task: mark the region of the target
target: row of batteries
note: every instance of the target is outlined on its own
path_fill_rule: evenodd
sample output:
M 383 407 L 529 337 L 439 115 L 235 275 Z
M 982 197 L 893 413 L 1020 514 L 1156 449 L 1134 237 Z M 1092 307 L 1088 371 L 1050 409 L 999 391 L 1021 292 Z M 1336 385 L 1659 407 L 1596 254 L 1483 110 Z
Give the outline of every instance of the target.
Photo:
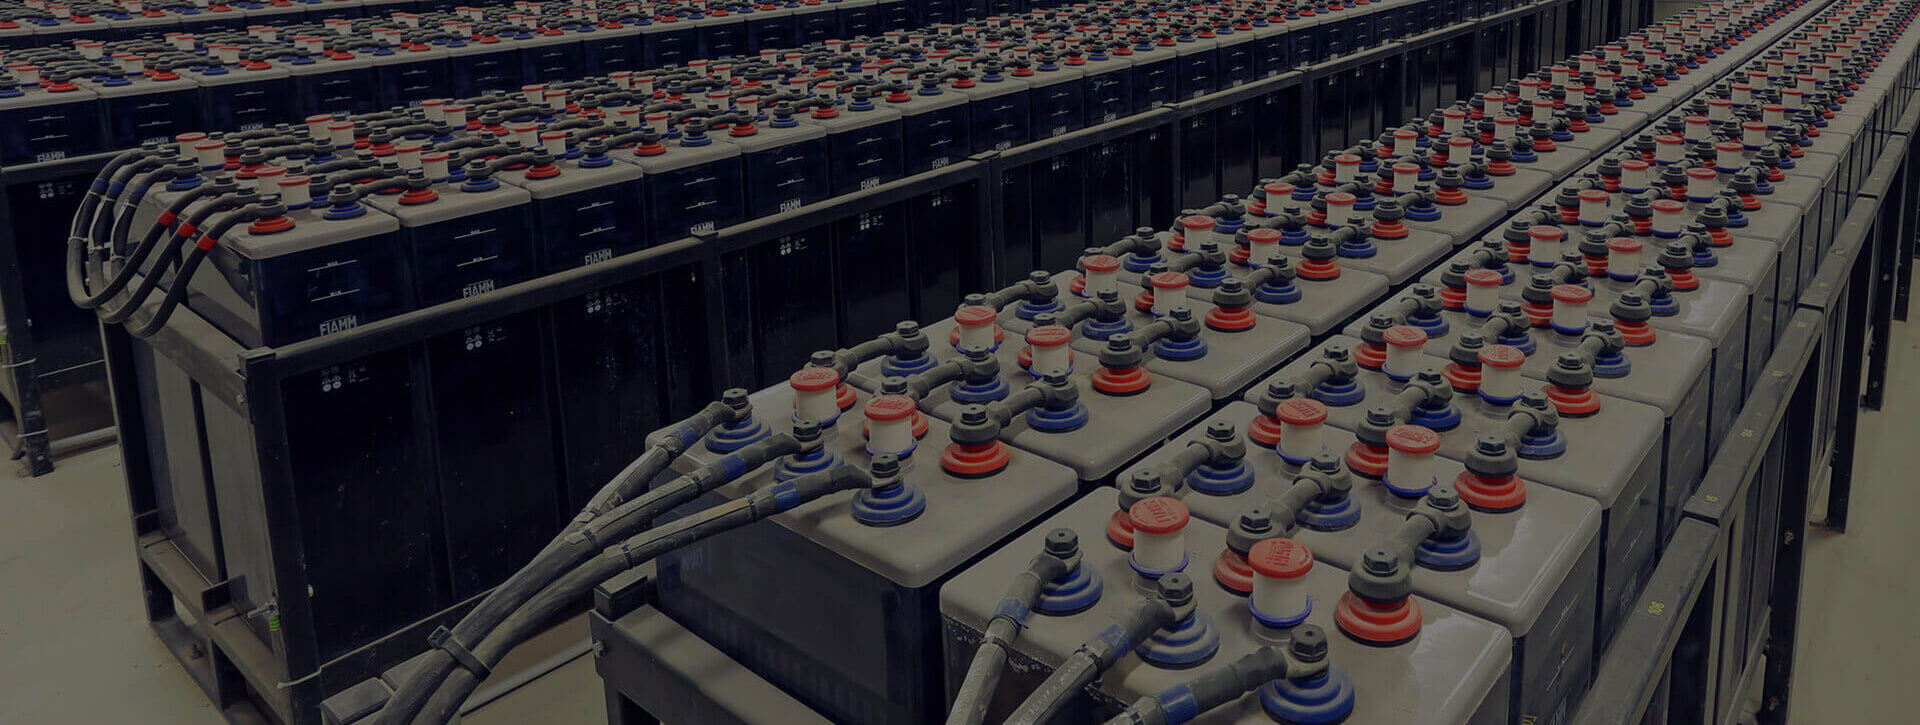
M 1078 268 L 972 298 L 948 321 L 902 328 L 854 354 L 822 355 L 786 383 L 751 395 L 752 421 L 715 432 L 688 458 L 703 463 L 763 431 L 815 433 L 821 445 L 721 487 L 711 504 L 837 460 L 863 465 L 882 452 L 912 461 L 899 483 L 806 507 L 661 560 L 659 606 L 676 620 L 837 722 L 918 721 L 938 712 L 996 618 L 1022 624 L 991 711 L 1002 716 L 1090 641 L 1124 654 L 1095 684 L 1086 719 L 1156 695 L 1170 723 L 1197 716 L 1181 683 L 1314 623 L 1329 633 L 1331 669 L 1300 680 L 1277 679 L 1203 716 L 1207 722 L 1563 723 L 1584 696 L 1601 649 L 1630 606 L 1709 456 L 1728 428 L 1831 232 L 1825 199 L 1916 42 L 1904 35 L 1915 4 L 1866 0 L 1834 3 L 1819 21 L 1786 30 L 1816 10 L 1791 3 L 1709 3 L 1660 27 L 1698 29 L 1717 50 L 1672 76 L 1593 101 L 1585 113 L 1528 116 L 1532 98 L 1579 98 L 1580 76 L 1632 57 L 1651 31 L 1562 70 L 1488 95 L 1284 177 L 1081 257 Z M 1044 587 L 1032 608 L 1009 605 L 1003 593 L 1042 552 L 1078 563 Z M 1176 606 L 1177 623 L 1149 633 L 1114 630 L 1134 602 L 1153 595 Z M 939 610 L 925 652 L 906 644 L 916 592 Z M 900 696 L 932 662 L 945 685 L 917 700 Z M 1495 226 L 1490 240 L 1450 233 Z M 812 564 L 832 554 L 853 566 Z
M 308 115 L 354 113 L 378 120 L 383 110 L 445 96 L 459 98 L 549 84 L 529 94 L 579 89 L 590 108 L 652 103 L 625 95 L 631 88 L 592 88 L 615 71 L 659 80 L 658 88 L 695 96 L 719 87 L 682 74 L 707 60 L 738 59 L 719 79 L 740 78 L 737 89 L 773 93 L 797 90 L 774 83 L 804 69 L 810 85 L 831 81 L 855 87 L 928 83 L 943 96 L 914 104 L 939 107 L 1011 93 L 998 115 L 957 151 L 969 153 L 1028 141 L 1270 76 L 1411 34 L 1510 8 L 1516 0 L 1362 0 L 1357 4 L 1315 0 L 1245 0 L 1194 7 L 1169 2 L 1113 1 L 1050 9 L 1045 1 L 931 12 L 941 3 L 895 0 L 802 0 L 701 11 L 698 4 L 589 3 L 518 2 L 362 18 L 248 25 L 245 29 L 141 34 L 125 40 L 82 39 L 41 47 L 15 45 L 0 35 L 0 168 L 127 148 L 199 129 L 252 130 Z M 946 14 L 983 19 L 970 24 L 930 20 Z
M 1579 700 L 1605 636 L 1621 618 L 1664 537 L 1818 259 L 1832 186 L 1912 47 L 1913 0 L 1739 3 L 1717 0 L 1283 176 L 1082 256 L 1078 269 L 970 297 L 952 318 L 831 354 L 759 394 L 729 396 L 741 419 L 714 432 L 682 464 L 710 463 L 773 432 L 796 435 L 808 450 L 718 487 L 712 499 L 732 498 L 839 460 L 863 466 L 883 452 L 907 462 L 888 485 L 806 507 L 674 554 L 660 562 L 661 607 L 717 646 L 839 722 L 920 721 L 937 712 L 991 619 L 1011 616 L 1025 625 L 1004 690 L 1013 699 L 1173 572 L 1198 580 L 1179 623 L 1146 637 L 1098 683 L 1105 707 L 1155 693 L 1312 622 L 1332 633 L 1330 670 L 1308 681 L 1277 681 L 1207 717 L 1220 721 L 1556 722 Z M 134 230 L 167 229 L 181 242 L 242 209 L 271 208 L 215 239 L 188 305 L 247 344 L 282 345 L 791 206 L 778 180 L 803 177 L 822 198 L 963 157 L 1016 117 L 1028 138 L 1055 134 L 1046 88 L 1183 56 L 1189 42 L 1223 50 L 1220 30 L 1155 37 L 1163 6 L 1115 1 L 1077 8 L 1101 25 L 1030 14 L 1031 28 L 955 26 L 849 44 L 607 77 L 223 135 L 181 134 L 122 199 Z M 997 593 L 1048 546 L 1078 562 L 1027 611 L 1003 609 Z M 913 118 L 952 108 L 972 131 L 936 144 L 911 141 Z M 783 159 L 803 147 L 819 155 L 791 170 Z M 1101 119 L 1076 101 L 1072 127 Z M 536 228 L 532 240 L 482 230 Z M 1118 479 L 1069 503 L 1084 484 Z M 1257 15 L 1275 4 L 1225 3 Z

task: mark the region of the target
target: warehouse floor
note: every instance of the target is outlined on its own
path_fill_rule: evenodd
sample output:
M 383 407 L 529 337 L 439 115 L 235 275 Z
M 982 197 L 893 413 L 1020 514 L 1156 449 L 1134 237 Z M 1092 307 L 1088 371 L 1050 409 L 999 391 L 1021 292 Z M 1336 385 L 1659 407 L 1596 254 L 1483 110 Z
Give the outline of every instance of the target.
M 219 721 L 204 697 L 147 628 L 138 598 L 127 506 L 116 449 L 106 448 L 65 458 L 52 475 L 28 480 L 9 470 L 0 485 L 0 649 L 0 722 L 87 722 L 206 723 Z M 1920 551 L 1920 500 L 1907 485 L 1920 464 L 1911 421 L 1920 409 L 1920 325 L 1897 326 L 1886 414 L 1867 412 L 1862 419 L 1858 476 L 1849 533 L 1840 536 L 1817 530 L 1811 538 L 1794 710 L 1804 722 L 1896 722 L 1910 719 L 1912 698 L 1899 685 L 1912 674 L 1912 653 L 1920 648 L 1920 620 L 1906 614 L 1920 597 L 1920 579 L 1910 576 L 1913 552 Z M 601 687 L 590 657 L 580 657 L 474 711 L 467 723 L 604 722 Z M 576 620 L 514 655 L 519 667 L 546 660 L 585 637 L 584 622 Z

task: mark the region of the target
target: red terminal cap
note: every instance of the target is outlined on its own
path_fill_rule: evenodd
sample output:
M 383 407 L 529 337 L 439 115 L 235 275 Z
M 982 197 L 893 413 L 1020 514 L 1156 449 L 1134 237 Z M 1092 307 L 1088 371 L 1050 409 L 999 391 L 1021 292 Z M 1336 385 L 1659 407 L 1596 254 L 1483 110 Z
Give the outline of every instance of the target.
M 1119 270 L 1122 262 L 1116 257 L 1109 255 L 1101 254 L 1087 257 L 1082 260 L 1082 267 L 1089 272 L 1111 272 Z
M 1398 347 L 1414 347 L 1419 346 L 1427 342 L 1429 336 L 1423 331 L 1414 327 L 1401 325 L 1388 329 L 1383 334 L 1383 340 L 1386 344 Z
M 1660 199 L 1652 202 L 1651 207 L 1655 212 L 1666 213 L 1678 213 L 1683 212 L 1685 207 L 1681 202 L 1671 199 Z
M 1326 196 L 1327 203 L 1332 205 L 1351 206 L 1356 202 L 1356 198 L 1353 194 L 1346 192 L 1334 192 Z
M 957 324 L 964 326 L 982 326 L 992 324 L 997 318 L 997 314 L 992 308 L 984 306 L 965 306 L 956 311 L 954 319 Z
M 1559 227 L 1544 225 L 1536 225 L 1529 228 L 1528 234 L 1532 239 L 1550 242 L 1557 241 L 1564 238 L 1565 234 Z
M 1517 368 L 1525 362 L 1525 354 L 1516 347 L 1504 345 L 1489 345 L 1480 350 L 1478 357 L 1483 366 L 1491 366 L 1499 368 Z
M 1178 499 L 1167 497 L 1153 497 L 1136 502 L 1128 511 L 1129 518 L 1136 531 L 1151 534 L 1165 534 L 1178 532 L 1186 526 L 1190 518 L 1190 513 L 1186 504 Z
M 1201 215 L 1191 215 L 1182 218 L 1181 222 L 1184 229 L 1198 231 L 1211 229 L 1216 225 L 1216 221 L 1213 217 Z
M 1069 344 L 1073 335 L 1067 328 L 1057 325 L 1050 325 L 1034 328 L 1027 333 L 1026 340 L 1030 345 L 1044 347 L 1055 347 Z
M 1484 287 L 1496 287 L 1502 285 L 1503 277 L 1498 271 L 1482 268 L 1467 271 L 1463 276 L 1466 282 L 1470 285 Z
M 1282 237 L 1282 233 L 1278 229 L 1269 227 L 1260 227 L 1246 231 L 1249 242 L 1268 243 L 1278 243 Z
M 1642 159 L 1621 159 L 1620 163 L 1621 169 L 1634 170 L 1645 170 L 1649 168 L 1649 163 Z
M 1590 290 L 1574 285 L 1563 284 L 1554 286 L 1551 290 L 1551 295 L 1555 301 L 1567 303 L 1585 303 L 1591 301 L 1593 294 Z
M 912 415 L 918 409 L 912 398 L 902 395 L 882 395 L 871 399 L 864 409 L 864 413 L 869 420 L 886 422 L 905 419 Z
M 1717 178 L 1717 173 L 1714 169 L 1705 167 L 1691 167 L 1685 172 L 1688 177 L 1699 180 L 1709 180 Z
M 1326 406 L 1319 401 L 1305 398 L 1293 398 L 1280 402 L 1276 408 L 1275 417 L 1287 424 L 1304 426 L 1324 423 L 1328 417 Z
M 1279 579 L 1292 579 L 1304 576 L 1313 568 L 1314 556 L 1307 546 L 1291 539 L 1283 538 L 1272 538 L 1259 541 L 1250 548 L 1247 559 L 1253 571 L 1262 576 Z
M 1405 139 L 1410 140 L 1417 139 L 1418 133 L 1411 129 L 1402 128 L 1394 131 L 1393 136 L 1397 139 Z
M 1577 195 L 1580 200 L 1605 202 L 1608 198 L 1606 191 L 1599 189 L 1582 189 Z
M 1410 162 L 1398 162 L 1392 167 L 1395 172 L 1405 174 L 1416 173 L 1421 169 L 1417 164 Z
M 1338 164 L 1347 165 L 1357 165 L 1361 162 L 1361 158 L 1357 155 L 1344 153 L 1334 156 L 1334 162 Z
M 830 367 L 804 367 L 792 374 L 789 379 L 789 384 L 792 389 L 803 392 L 814 392 L 832 389 L 840 383 L 840 375 Z
M 1178 272 L 1168 271 L 1159 273 L 1151 277 L 1149 283 L 1157 290 L 1167 290 L 1185 288 L 1190 283 L 1186 274 Z
M 1641 251 L 1643 244 L 1639 241 L 1629 237 L 1614 237 L 1606 240 L 1605 245 L 1611 251 L 1617 251 L 1625 253 L 1635 253 Z
M 1441 445 L 1441 436 L 1436 432 L 1423 426 L 1400 424 L 1387 429 L 1385 436 L 1386 442 L 1390 448 L 1406 453 L 1420 455 L 1436 453 Z

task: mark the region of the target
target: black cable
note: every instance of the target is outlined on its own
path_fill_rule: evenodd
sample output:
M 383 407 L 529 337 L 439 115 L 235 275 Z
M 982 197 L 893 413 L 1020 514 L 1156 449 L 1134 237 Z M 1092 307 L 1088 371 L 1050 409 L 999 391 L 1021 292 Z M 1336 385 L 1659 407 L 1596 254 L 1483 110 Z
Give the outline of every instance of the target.
M 471 652 L 487 668 L 497 664 L 513 648 L 534 635 L 554 615 L 604 581 L 676 549 L 792 509 L 826 495 L 871 485 L 872 479 L 860 468 L 840 464 L 829 470 L 803 475 L 633 536 L 566 574 L 513 614 Z M 471 669 L 462 668 L 452 672 L 413 723 L 448 723 L 482 679 Z
M 1154 632 L 1175 625 L 1183 617 L 1193 616 L 1192 580 L 1184 574 L 1175 572 L 1160 578 L 1158 595 L 1140 599 L 1125 613 L 1084 643 L 1046 680 L 1025 699 L 1006 722 L 1021 725 L 1037 725 L 1047 722 L 1089 683 L 1131 651 Z
M 1224 667 L 1209 670 L 1186 682 L 1170 687 L 1156 695 L 1142 696 L 1128 708 L 1107 721 L 1106 725 L 1179 725 L 1235 700 L 1271 681 L 1279 679 L 1308 680 L 1324 675 L 1329 669 L 1327 636 L 1324 630 L 1313 624 L 1304 624 L 1293 630 L 1286 650 L 1266 645 Z
M 1078 537 L 1071 529 L 1059 528 L 1048 532 L 1046 539 L 1046 550 L 1034 557 L 1025 570 L 1017 574 L 996 612 L 985 628 L 981 642 L 964 676 L 948 715 L 947 725 L 977 725 L 983 721 L 1007 658 L 1007 651 L 1025 624 L 1025 620 L 1045 584 L 1067 574 L 1079 563 Z
M 200 231 L 200 225 L 213 215 L 239 209 L 253 202 L 255 197 L 252 189 L 234 188 L 232 197 L 220 198 L 221 191 L 218 187 L 209 195 L 216 195 L 215 199 L 193 211 L 173 229 L 171 237 L 160 247 L 161 255 L 145 273 L 140 282 L 118 308 L 96 312 L 106 324 L 120 324 L 131 318 L 143 305 L 165 276 L 168 269 L 180 259 L 181 249 Z
M 716 462 L 700 467 L 584 523 L 559 538 L 494 590 L 448 633 L 456 647 L 485 638 L 555 580 L 599 553 L 607 541 L 634 533 L 661 514 L 784 455 L 800 451 L 800 444 L 789 435 L 776 435 L 739 449 Z M 457 663 L 445 647 L 434 649 L 397 689 L 380 712 L 378 722 L 399 724 L 413 722 L 416 714 Z
M 190 247 L 164 297 L 145 323 L 128 327 L 128 332 L 136 337 L 147 338 L 163 327 L 191 289 L 191 278 L 210 250 L 217 245 L 221 236 L 238 224 L 286 214 L 285 205 L 275 202 L 253 206 L 225 216 L 200 235 L 198 243 Z M 137 307 L 130 303 L 129 308 Z
M 160 217 L 161 221 L 154 224 L 135 247 L 133 252 L 116 271 L 102 268 L 100 275 L 108 279 L 100 290 L 88 293 L 85 288 L 85 270 L 81 270 L 80 286 L 75 288 L 74 270 L 70 265 L 68 283 L 70 300 L 83 309 L 95 309 L 121 291 L 138 273 L 158 244 L 162 231 L 185 206 L 211 192 L 211 186 L 201 185 L 185 193 L 165 210 Z M 109 246 L 116 250 L 124 248 L 124 240 L 136 214 L 128 213 L 119 217 L 114 225 Z M 172 171 L 175 177 L 185 173 L 196 172 Z M 134 205 L 146 194 L 143 190 L 136 199 Z

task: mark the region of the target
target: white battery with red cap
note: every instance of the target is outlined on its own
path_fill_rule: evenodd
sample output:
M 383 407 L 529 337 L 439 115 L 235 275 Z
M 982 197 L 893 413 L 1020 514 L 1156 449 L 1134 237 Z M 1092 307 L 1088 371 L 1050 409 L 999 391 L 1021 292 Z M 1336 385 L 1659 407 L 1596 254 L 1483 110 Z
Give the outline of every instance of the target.
M 1704 204 L 1713 201 L 1718 195 L 1720 187 L 1719 174 L 1715 169 L 1702 166 L 1691 167 L 1685 172 L 1688 179 L 1687 198 L 1691 202 Z
M 1684 155 L 1684 140 L 1679 136 L 1668 134 L 1663 134 L 1655 137 L 1655 162 L 1662 164 L 1671 164 L 1680 162 Z
M 1128 509 L 1128 518 L 1134 530 L 1133 547 L 1130 556 L 1130 563 L 1137 572 L 1152 579 L 1184 569 L 1188 559 L 1184 530 L 1191 518 L 1187 505 L 1178 499 L 1167 497 L 1153 497 L 1136 502 Z
M 1503 275 L 1498 271 L 1484 268 L 1470 270 L 1463 275 L 1466 285 L 1463 307 L 1469 313 L 1478 317 L 1487 316 L 1497 309 L 1500 300 L 1499 291 L 1504 279 Z
M 1640 241 L 1629 237 L 1613 237 L 1605 241 L 1607 252 L 1607 273 L 1610 278 L 1621 280 L 1630 280 L 1637 276 L 1647 259 L 1643 256 L 1644 246 Z
M 1382 334 L 1385 350 L 1382 371 L 1394 380 L 1405 380 L 1411 378 L 1419 369 L 1424 359 L 1423 351 L 1429 336 L 1423 331 L 1412 326 L 1400 325 L 1388 329 Z
M 436 181 L 450 178 L 450 156 L 447 152 L 439 151 L 431 151 L 421 154 L 421 164 L 429 178 Z
M 1344 184 L 1357 180 L 1361 159 L 1358 155 L 1342 153 L 1334 156 L 1334 180 L 1336 184 Z
M 867 451 L 871 454 L 891 453 L 903 459 L 909 457 L 916 445 L 913 433 L 912 418 L 918 407 L 912 399 L 904 395 L 879 395 L 868 402 L 863 411 L 867 420 Z
M 290 209 L 304 208 L 312 203 L 310 184 L 310 177 L 302 176 L 286 176 L 278 181 L 278 190 L 282 203 Z
M 1319 401 L 1308 398 L 1291 398 L 1282 401 L 1276 406 L 1275 417 L 1279 422 L 1281 431 L 1277 451 L 1282 458 L 1296 465 L 1302 465 L 1325 450 L 1325 425 L 1328 415 L 1325 405 Z
M 1553 302 L 1551 317 L 1551 326 L 1557 331 L 1568 334 L 1579 334 L 1586 329 L 1588 323 L 1587 312 L 1594 293 L 1578 285 L 1561 284 L 1553 287 L 1550 292 Z M 1612 269 L 1610 260 L 1609 273 Z
M 1620 160 L 1620 190 L 1629 193 L 1636 193 L 1647 190 L 1651 183 L 1648 163 L 1642 159 L 1635 158 Z
M 794 372 L 789 379 L 789 385 L 794 393 L 794 417 L 798 420 L 811 420 L 823 426 L 830 425 L 840 414 L 837 398 L 837 388 L 840 382 L 840 376 L 833 368 L 808 366 Z
M 1467 111 L 1450 107 L 1442 111 L 1442 134 L 1449 136 L 1459 133 L 1463 129 L 1464 123 L 1468 116 Z
M 1326 195 L 1326 226 L 1335 229 L 1345 226 L 1352 217 L 1356 198 L 1353 194 L 1345 192 L 1335 192 Z
M 1529 247 L 1526 258 L 1533 264 L 1539 266 L 1552 266 L 1559 258 L 1562 245 L 1566 235 L 1559 227 L 1548 225 L 1533 225 L 1528 229 Z
M 1393 173 L 1393 187 L 1392 192 L 1396 194 L 1403 194 L 1412 192 L 1419 182 L 1418 178 L 1420 169 L 1418 164 L 1411 162 L 1398 162 L 1392 167 Z
M 1249 252 L 1248 259 L 1249 264 L 1255 266 L 1263 265 L 1278 252 L 1282 235 L 1278 229 L 1267 227 L 1257 227 L 1246 232 Z
M 1308 547 L 1294 540 L 1285 538 L 1271 538 L 1256 542 L 1249 551 L 1247 559 L 1253 573 L 1249 609 L 1257 621 L 1268 626 L 1287 627 L 1296 625 L 1310 613 L 1312 606 L 1305 577 L 1313 569 L 1314 557 Z
M 1196 250 L 1204 243 L 1217 241 L 1213 232 L 1218 222 L 1214 217 L 1203 215 L 1190 215 L 1180 218 L 1181 236 L 1180 242 L 1182 250 L 1189 251 Z
M 1610 197 L 1603 189 L 1581 189 L 1577 194 L 1578 202 L 1577 220 L 1584 226 L 1602 226 L 1608 218 Z
M 1400 158 L 1414 155 L 1418 149 L 1417 145 L 1418 133 L 1412 129 L 1402 128 L 1393 131 L 1392 155 L 1396 158 Z
M 959 308 L 954 315 L 957 337 L 955 344 L 960 348 L 977 347 L 985 349 L 993 349 L 996 345 L 997 336 L 995 331 L 997 314 L 992 308 L 978 305 L 970 305 Z
M 1101 292 L 1109 290 L 1118 290 L 1119 281 L 1118 274 L 1122 265 L 1118 257 L 1102 254 L 1085 256 L 1081 262 L 1084 278 L 1084 294 L 1088 297 L 1095 297 Z
M 1681 234 L 1689 220 L 1686 214 L 1685 204 L 1672 199 L 1658 199 L 1651 204 L 1653 214 L 1652 231 L 1655 236 L 1665 238 L 1675 238 Z
M 1520 369 L 1525 360 L 1525 354 L 1517 348 L 1505 345 L 1488 345 L 1479 350 L 1478 357 L 1482 366 L 1479 393 L 1483 400 L 1501 405 L 1511 404 L 1519 398 L 1522 383 Z
M 1070 345 L 1072 334 L 1067 328 L 1057 325 L 1049 325 L 1032 328 L 1025 337 L 1031 353 L 1031 371 L 1034 376 L 1043 378 L 1049 375 L 1068 375 L 1071 368 L 1071 350 Z
M 1166 315 L 1173 307 L 1185 304 L 1186 290 L 1190 283 L 1188 277 L 1184 273 L 1169 271 L 1153 275 L 1149 280 L 1153 293 L 1152 313 L 1157 317 Z
M 1385 434 L 1388 453 L 1387 470 L 1383 480 L 1396 494 L 1407 496 L 1422 495 L 1437 482 L 1435 475 L 1436 454 L 1442 441 L 1438 433 L 1426 427 L 1400 423 L 1388 429 Z

